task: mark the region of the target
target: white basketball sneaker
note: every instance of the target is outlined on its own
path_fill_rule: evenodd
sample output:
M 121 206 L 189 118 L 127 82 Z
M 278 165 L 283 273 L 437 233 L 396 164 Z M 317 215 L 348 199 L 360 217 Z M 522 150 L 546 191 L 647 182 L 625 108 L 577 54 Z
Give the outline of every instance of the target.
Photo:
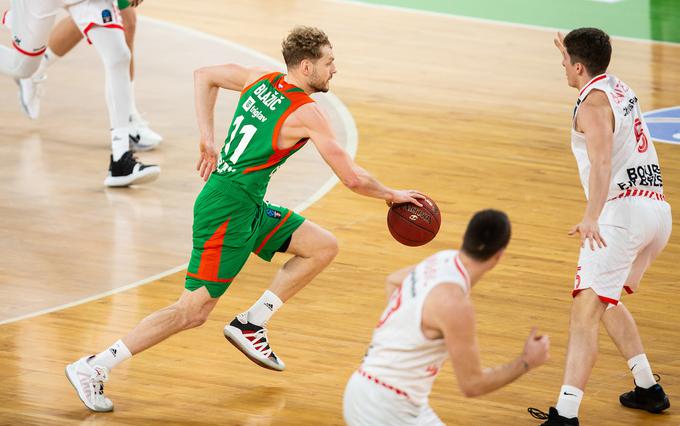
M 113 403 L 104 394 L 104 387 L 103 383 L 108 380 L 108 371 L 106 367 L 100 366 L 90 366 L 87 361 L 94 356 L 84 357 L 66 367 L 65 371 L 68 379 L 76 391 L 79 397 L 86 407 L 93 411 L 100 412 L 108 412 L 113 410 Z
M 224 334 L 228 341 L 232 344 L 251 360 L 262 367 L 277 371 L 284 371 L 285 365 L 273 352 L 269 345 L 267 337 L 267 329 L 248 322 L 247 319 L 247 313 L 243 313 L 236 316 L 232 322 L 224 327 Z
M 150 129 L 147 121 L 143 120 L 141 116 L 137 114 L 132 114 L 130 117 L 130 146 L 132 150 L 136 152 L 153 150 L 163 140 L 162 136 Z
M 673 134 L 672 137 L 677 140 L 680 140 L 680 132 Z
M 46 73 L 41 75 L 35 75 L 28 78 L 15 80 L 19 87 L 19 98 L 21 106 L 26 115 L 31 119 L 36 119 L 39 117 L 40 109 L 40 99 L 43 93 L 42 83 L 47 79 Z

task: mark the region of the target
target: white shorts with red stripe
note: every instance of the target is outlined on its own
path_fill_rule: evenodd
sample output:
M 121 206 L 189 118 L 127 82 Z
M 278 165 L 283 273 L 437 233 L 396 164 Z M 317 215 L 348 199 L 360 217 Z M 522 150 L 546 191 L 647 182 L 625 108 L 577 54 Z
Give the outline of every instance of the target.
M 628 293 L 636 292 L 644 273 L 668 242 L 672 227 L 671 208 L 662 195 L 651 191 L 634 189 L 626 191 L 606 202 L 599 220 L 601 235 L 608 247 L 591 249 L 587 240 L 581 250 L 572 295 L 576 296 L 580 291 L 590 288 L 598 295 L 603 302 L 617 305 L 623 289 Z
M 418 405 L 409 400 L 406 395 L 389 385 L 382 382 L 378 379 L 357 371 L 351 377 L 345 389 L 343 401 L 343 413 L 345 421 L 349 426 L 376 426 L 383 425 L 406 426 L 443 426 L 444 424 L 428 404 Z
M 10 10 L 3 12 L 1 18 L 3 24 L 12 30 L 12 44 L 16 50 L 26 56 L 40 58 L 46 50 L 48 39 L 54 25 L 55 19 L 60 9 L 65 9 L 71 16 L 83 34 L 87 37 L 87 33 L 92 27 L 99 26 L 111 28 L 123 29 L 117 7 L 113 0 L 42 0 L 38 1 L 26 0 L 12 0 Z

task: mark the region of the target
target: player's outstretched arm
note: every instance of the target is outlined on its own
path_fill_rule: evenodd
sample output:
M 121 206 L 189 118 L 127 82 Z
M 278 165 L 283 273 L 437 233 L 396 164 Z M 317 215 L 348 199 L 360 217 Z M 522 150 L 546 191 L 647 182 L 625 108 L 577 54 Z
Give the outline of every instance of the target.
M 217 151 L 214 141 L 214 109 L 219 88 L 240 91 L 248 84 L 255 80 L 265 73 L 262 69 L 248 68 L 235 64 L 201 67 L 194 72 L 195 106 L 200 136 L 199 146 L 200 156 L 196 167 L 202 179 L 207 180 L 216 167 L 217 163 Z
M 405 278 L 414 270 L 415 266 L 409 266 L 394 272 L 387 277 L 385 285 L 386 295 L 387 300 L 389 300 L 396 289 L 397 290 L 401 286 Z
M 422 194 L 415 190 L 395 190 L 385 186 L 372 176 L 369 172 L 357 165 L 347 153 L 337 142 L 327 118 L 316 104 L 308 104 L 299 108 L 297 115 L 312 141 L 322 157 L 346 187 L 359 194 L 384 200 L 389 204 L 411 202 L 421 206 L 418 200 L 423 198 Z
M 510 383 L 531 369 L 540 366 L 548 359 L 549 341 L 548 336 L 537 336 L 536 329 L 532 329 L 522 354 L 506 364 L 491 368 L 482 369 L 477 340 L 473 304 L 458 285 L 441 284 L 434 288 L 428 296 L 423 309 L 423 326 L 432 329 L 438 329 L 443 334 L 460 388 L 466 397 L 474 397 L 486 394 Z
M 598 89 L 590 93 L 579 109 L 576 120 L 577 128 L 585 134 L 587 152 L 590 164 L 588 200 L 582 221 L 571 229 L 570 235 L 579 233 L 583 245 L 587 239 L 592 251 L 597 246 L 601 248 L 606 246 L 606 242 L 600 234 L 598 220 L 607 198 L 611 173 L 611 163 L 613 139 L 614 121 L 613 114 L 606 94 Z

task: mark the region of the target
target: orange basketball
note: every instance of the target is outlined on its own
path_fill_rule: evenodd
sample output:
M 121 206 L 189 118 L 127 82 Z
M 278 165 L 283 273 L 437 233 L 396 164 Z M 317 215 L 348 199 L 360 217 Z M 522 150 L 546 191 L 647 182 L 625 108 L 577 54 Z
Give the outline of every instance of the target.
M 408 246 L 421 246 L 431 241 L 436 235 L 440 229 L 441 219 L 440 211 L 435 202 L 428 197 L 419 201 L 424 206 L 420 207 L 412 203 L 393 204 L 388 211 L 387 220 L 388 228 L 392 236 L 401 243 Z

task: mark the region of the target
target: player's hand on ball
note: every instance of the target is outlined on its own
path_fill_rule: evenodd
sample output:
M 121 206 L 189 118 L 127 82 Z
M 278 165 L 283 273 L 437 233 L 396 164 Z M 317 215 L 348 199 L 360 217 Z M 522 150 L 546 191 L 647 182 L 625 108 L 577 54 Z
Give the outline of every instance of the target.
M 422 204 L 417 200 L 426 198 L 423 194 L 416 190 L 395 190 L 392 192 L 392 196 L 391 200 L 386 200 L 387 206 L 392 206 L 393 204 L 408 203 L 412 203 L 422 208 Z
M 200 156 L 196 168 L 201 178 L 205 181 L 207 181 L 211 173 L 216 169 L 217 161 L 217 150 L 216 152 L 214 141 L 202 138 L 199 144 Z
M 550 338 L 546 335 L 537 335 L 537 327 L 533 327 L 526 341 L 522 358 L 527 369 L 533 369 L 545 363 L 549 358 Z
M 599 224 L 595 221 L 584 218 L 581 223 L 577 224 L 569 231 L 568 235 L 572 236 L 579 232 L 581 240 L 581 247 L 584 247 L 585 240 L 588 239 L 591 250 L 595 251 L 595 243 L 600 248 L 608 247 L 600 233 Z

